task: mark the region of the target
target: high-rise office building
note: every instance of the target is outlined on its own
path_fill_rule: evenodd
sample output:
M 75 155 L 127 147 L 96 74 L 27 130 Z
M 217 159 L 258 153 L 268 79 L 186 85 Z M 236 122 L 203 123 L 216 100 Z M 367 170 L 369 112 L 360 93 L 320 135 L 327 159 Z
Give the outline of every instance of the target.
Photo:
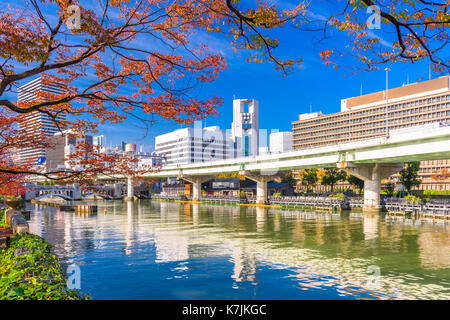
M 386 105 L 386 90 L 356 97 L 341 100 L 341 112 L 327 115 L 321 113 L 307 114 L 301 114 L 298 121 L 293 121 L 293 146 L 295 150 L 329 145 L 367 139 L 386 135 L 387 130 L 404 128 L 433 123 L 450 123 L 450 76 L 446 76 L 435 79 L 407 85 L 388 90 L 388 100 Z M 440 173 L 444 169 L 450 170 L 450 160 L 439 160 L 435 161 L 422 161 L 419 174 L 422 181 L 421 189 L 450 190 L 450 181 L 441 180 L 439 181 L 432 178 L 435 173 Z
M 231 138 L 227 137 L 227 133 L 216 126 L 201 128 L 187 128 L 181 129 L 155 137 L 155 153 L 164 158 L 163 164 L 167 165 L 182 164 L 186 164 L 196 162 L 202 162 L 226 159 L 229 158 L 233 150 Z
M 44 137 L 44 138 L 53 136 L 53 135 L 61 130 L 56 126 L 54 121 L 46 114 L 36 111 L 30 113 L 25 115 L 25 121 L 20 124 L 20 128 L 29 131 L 30 135 L 38 135 Z M 42 78 L 40 77 L 18 88 L 18 102 L 29 102 L 37 99 L 39 91 L 55 94 L 61 94 L 64 92 L 64 88 L 58 84 L 49 84 L 43 83 Z M 22 164 L 24 163 L 37 164 L 38 159 L 46 156 L 46 151 L 44 147 L 38 147 L 34 148 L 24 148 L 17 150 L 17 154 L 18 162 Z M 64 121 L 68 118 L 66 113 L 61 113 L 56 117 L 56 121 Z
M 259 147 L 259 101 L 252 99 L 235 99 L 233 102 L 233 113 L 232 134 L 232 138 L 234 143 L 235 153 L 235 157 L 258 155 Z
M 98 146 L 100 150 L 101 149 L 106 147 L 106 139 L 105 135 L 99 135 L 97 136 L 93 136 L 93 145 L 96 146 Z

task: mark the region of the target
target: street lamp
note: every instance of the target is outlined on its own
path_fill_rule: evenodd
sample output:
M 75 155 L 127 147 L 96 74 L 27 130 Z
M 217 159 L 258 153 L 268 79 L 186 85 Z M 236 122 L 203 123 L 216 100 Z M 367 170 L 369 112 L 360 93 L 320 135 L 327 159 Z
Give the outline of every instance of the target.
M 385 68 L 386 74 L 386 136 L 388 139 L 389 135 L 389 129 L 388 124 L 389 126 L 388 119 L 388 72 L 392 70 L 389 68 Z

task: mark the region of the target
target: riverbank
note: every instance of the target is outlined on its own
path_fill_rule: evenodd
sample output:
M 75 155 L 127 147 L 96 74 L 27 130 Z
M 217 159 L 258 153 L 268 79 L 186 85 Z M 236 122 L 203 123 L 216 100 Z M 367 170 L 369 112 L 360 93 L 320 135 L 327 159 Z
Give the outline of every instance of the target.
M 73 290 L 67 289 L 67 277 L 57 257 L 51 253 L 51 245 L 39 236 L 26 233 L 14 235 L 10 241 L 9 247 L 5 249 L 0 249 L 0 300 L 86 300 L 90 298 L 88 295 L 83 295 L 77 290 Z

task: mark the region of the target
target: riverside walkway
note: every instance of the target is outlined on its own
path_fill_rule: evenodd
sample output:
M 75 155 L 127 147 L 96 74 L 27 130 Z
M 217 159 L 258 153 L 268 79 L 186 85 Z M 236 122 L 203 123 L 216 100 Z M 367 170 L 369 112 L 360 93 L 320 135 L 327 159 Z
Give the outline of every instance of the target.
M 298 196 L 286 197 L 269 197 L 269 204 L 281 208 L 308 208 L 320 211 L 324 210 L 326 211 L 359 210 L 363 209 L 364 201 L 363 197 L 347 197 L 343 199 L 333 197 L 313 196 L 305 196 L 307 197 Z M 439 200 L 431 200 L 419 203 L 409 201 L 405 199 L 390 198 L 390 199 L 380 201 L 380 206 L 390 214 L 399 214 L 403 215 L 411 213 L 420 216 L 442 217 L 440 218 L 450 219 L 450 202 Z M 228 196 L 209 196 L 202 196 L 197 200 L 193 201 L 197 203 L 234 204 L 240 204 L 245 203 L 257 205 L 255 197 L 247 197 L 245 200 L 238 197 Z M 166 195 L 154 194 L 151 199 L 156 199 L 172 201 L 183 201 L 188 202 L 192 201 L 191 197 L 176 195 Z

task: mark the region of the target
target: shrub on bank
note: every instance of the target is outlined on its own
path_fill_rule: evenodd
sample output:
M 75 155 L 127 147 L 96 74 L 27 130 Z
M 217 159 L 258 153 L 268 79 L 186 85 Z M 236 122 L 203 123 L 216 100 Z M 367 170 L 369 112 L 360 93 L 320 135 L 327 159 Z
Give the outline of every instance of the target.
M 338 193 L 334 194 L 330 194 L 328 197 L 336 199 L 343 200 L 345 199 L 345 195 L 342 193 Z
M 8 227 L 10 226 L 5 223 L 5 213 L 7 209 L 6 208 L 0 209 L 0 227 Z
M 423 200 L 419 197 L 412 195 L 408 195 L 404 198 L 409 202 L 414 203 L 421 203 L 422 201 Z
M 81 294 L 78 290 L 71 290 L 66 288 L 67 278 L 61 266 L 57 257 L 51 253 L 51 246 L 43 239 L 36 235 L 26 233 L 15 235 L 11 240 L 9 248 L 0 250 L 0 300 L 10 299 L 27 300 L 87 300 L 90 296 Z
M 423 193 L 424 196 L 437 196 L 446 195 L 450 195 L 450 190 L 424 190 Z

